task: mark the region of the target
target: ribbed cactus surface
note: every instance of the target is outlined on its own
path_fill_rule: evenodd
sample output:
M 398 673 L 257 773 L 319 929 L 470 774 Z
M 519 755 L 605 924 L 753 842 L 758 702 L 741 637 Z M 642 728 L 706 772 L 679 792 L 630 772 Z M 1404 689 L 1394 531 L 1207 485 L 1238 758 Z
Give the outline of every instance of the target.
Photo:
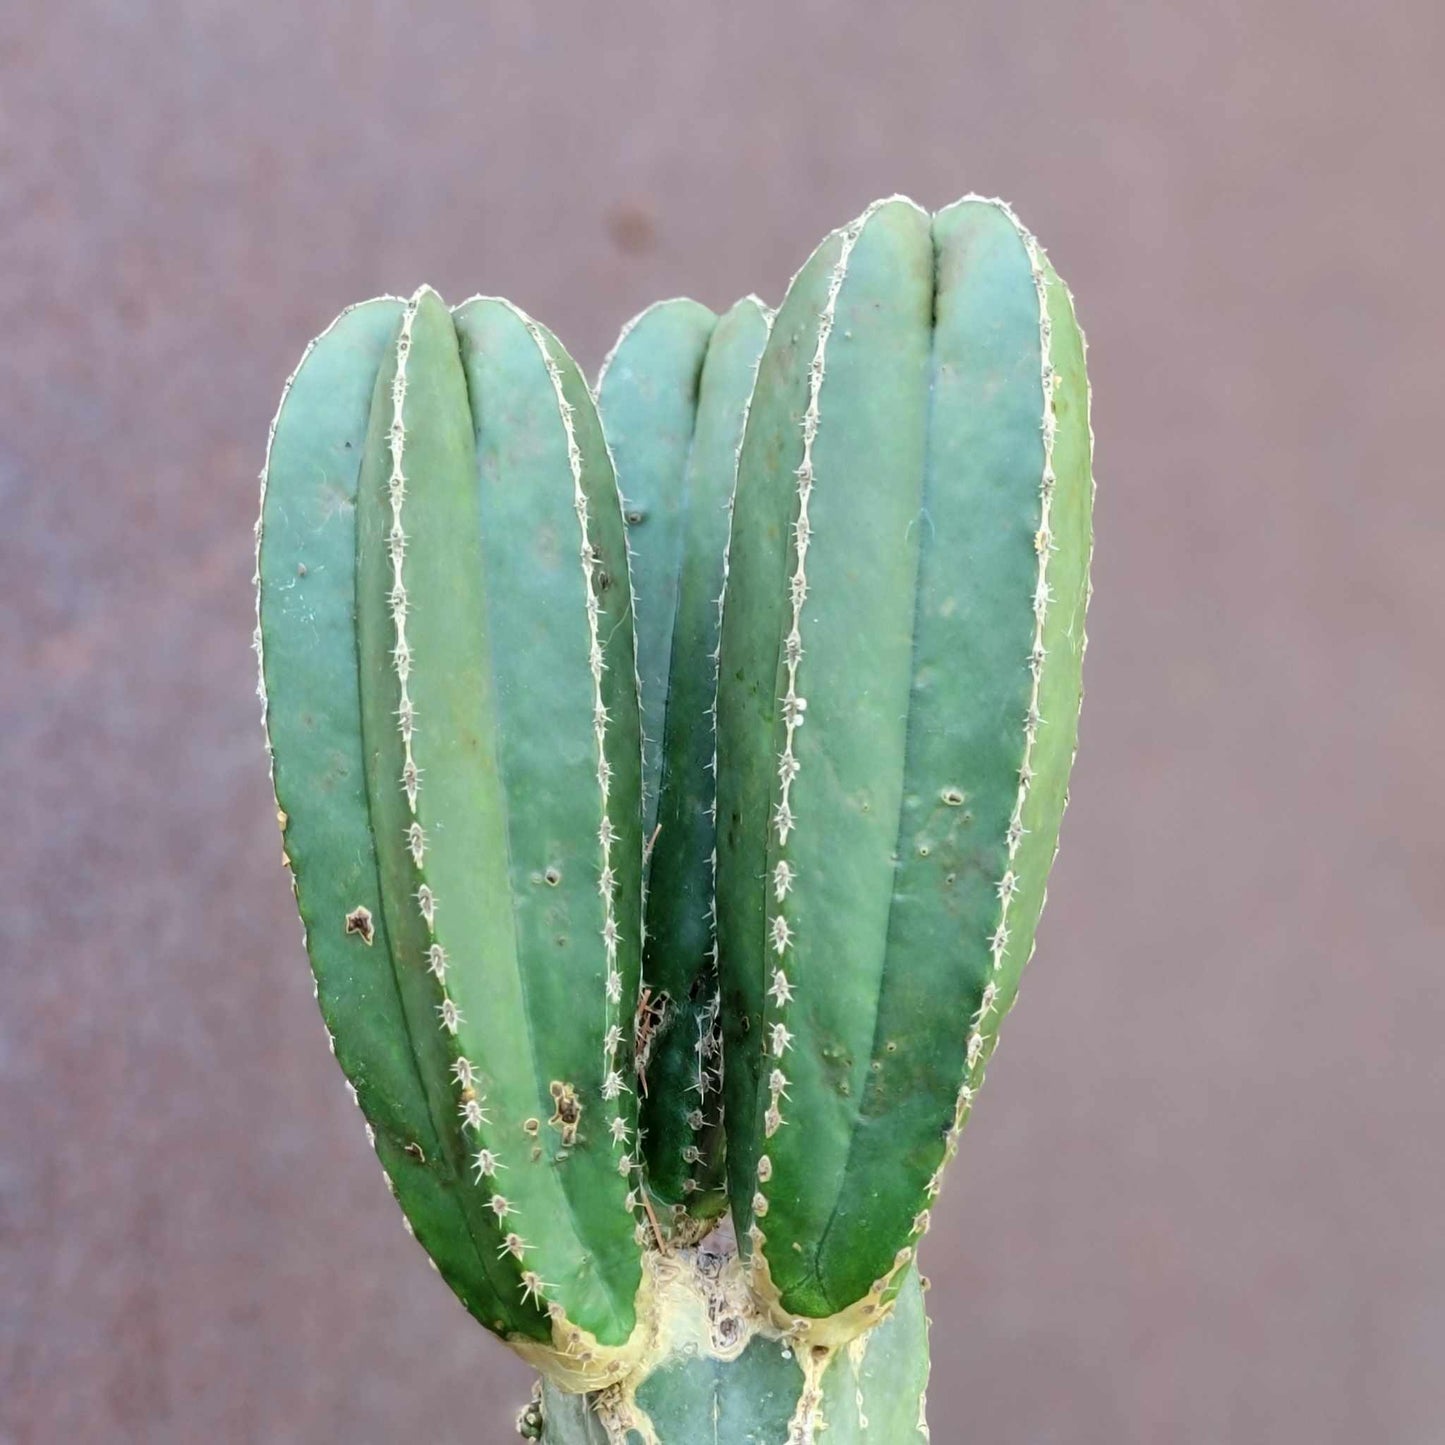
M 752 297 L 719 316 L 690 300 L 659 303 L 625 327 L 592 392 L 554 335 L 505 301 L 479 297 L 451 311 L 430 289 L 349 309 L 309 348 L 272 425 L 258 532 L 258 644 L 275 794 L 323 1018 L 410 1229 L 472 1314 L 535 1363 L 548 1383 L 521 1428 L 556 1445 L 922 1440 L 927 1348 L 915 1253 L 1035 936 L 1075 747 L 1090 553 L 1091 451 L 1083 346 L 1067 290 L 1006 205 L 971 197 L 934 215 L 894 198 L 827 238 L 796 276 L 775 318 Z
M 639 1067 L 640 1109 L 650 1188 L 685 1233 L 690 1220 L 709 1220 L 726 1208 L 722 1104 L 723 1062 L 715 907 L 716 715 L 718 650 L 736 457 L 771 315 L 756 298 L 745 298 L 721 317 L 687 299 L 659 303 L 630 322 L 605 362 L 598 384 L 598 406 L 615 463 L 631 539 L 644 741 L 644 811 L 648 873 Z
M 1034 939 L 1077 736 L 1092 485 L 1082 344 L 1067 293 L 1007 207 L 970 198 L 932 217 L 904 199 L 879 204 L 822 244 L 792 283 L 764 354 L 739 465 L 719 696 L 719 908 L 728 1048 L 729 1168 L 733 1213 L 767 1287 L 788 1314 L 819 1321 L 852 1310 L 869 1319 L 911 1259 Z
M 610 462 L 585 382 L 555 340 L 505 301 L 475 300 L 453 314 L 428 290 L 405 305 L 378 301 L 350 313 L 313 348 L 282 404 L 271 449 L 261 548 L 261 633 L 277 796 L 324 1011 L 408 1218 L 476 1317 L 503 1333 L 551 1339 L 548 1306 L 606 1346 L 629 1340 L 641 1274 L 630 1002 L 637 994 L 640 929 L 640 739 L 624 531 Z M 448 1225 L 432 1222 L 445 1199 Z

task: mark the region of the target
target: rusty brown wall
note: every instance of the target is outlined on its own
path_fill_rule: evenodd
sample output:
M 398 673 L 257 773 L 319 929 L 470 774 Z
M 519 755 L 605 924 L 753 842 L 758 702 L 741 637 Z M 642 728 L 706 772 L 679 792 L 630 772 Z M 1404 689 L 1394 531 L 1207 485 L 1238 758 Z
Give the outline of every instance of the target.
M 252 694 L 250 522 L 267 419 L 300 346 L 347 301 L 429 279 L 449 293 L 504 292 L 549 319 L 590 366 L 644 300 L 687 291 L 717 306 L 752 288 L 775 300 L 814 240 L 877 194 L 902 190 L 936 206 L 971 188 L 1010 196 L 1076 288 L 1093 345 L 1099 451 L 1099 555 L 1083 752 L 1041 949 L 924 1256 L 936 1329 L 934 1439 L 957 1442 L 1436 1442 L 1445 1437 L 1445 667 L 1441 576 L 1442 10 L 1438 3 L 824 2 L 482 4 L 480 0 L 5 0 L 0 23 L 0 1445 L 64 1442 L 479 1442 L 503 1439 L 526 1373 L 469 1323 L 404 1235 L 324 1044 L 279 857 Z

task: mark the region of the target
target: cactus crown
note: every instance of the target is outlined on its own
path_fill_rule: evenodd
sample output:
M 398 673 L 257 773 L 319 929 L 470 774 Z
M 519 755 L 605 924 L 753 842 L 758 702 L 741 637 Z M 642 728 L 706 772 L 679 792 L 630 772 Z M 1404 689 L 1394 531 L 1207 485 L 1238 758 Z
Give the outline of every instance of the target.
M 794 279 L 776 316 L 750 297 L 721 316 L 684 299 L 654 305 L 625 328 L 592 391 L 555 337 L 508 302 L 482 297 L 450 310 L 431 289 L 350 308 L 310 347 L 284 393 L 268 446 L 257 554 L 261 694 L 284 844 L 328 1033 L 406 1223 L 472 1315 L 534 1362 L 547 1379 L 551 1439 L 686 1440 L 693 1396 L 732 1401 L 738 1439 L 811 1439 L 825 1419 L 837 1437 L 921 1438 L 926 1355 L 915 1255 L 1035 937 L 1075 747 L 1090 557 L 1091 449 L 1083 344 L 1068 291 L 1007 205 L 971 196 L 933 215 L 894 197 L 825 239 Z

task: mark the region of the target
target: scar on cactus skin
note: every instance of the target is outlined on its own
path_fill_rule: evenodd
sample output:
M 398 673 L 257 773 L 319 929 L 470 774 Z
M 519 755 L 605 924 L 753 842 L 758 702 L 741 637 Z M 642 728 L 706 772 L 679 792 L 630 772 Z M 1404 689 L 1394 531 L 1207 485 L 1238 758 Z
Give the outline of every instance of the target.
M 548 1123 L 559 1129 L 563 1145 L 569 1147 L 575 1143 L 582 1109 L 574 1084 L 553 1080 L 550 1085 L 550 1093 L 556 1104 L 555 1112 Z
M 344 922 L 345 933 L 358 935 L 366 945 L 370 946 L 374 939 L 374 926 L 371 912 L 364 906 L 357 906 L 346 915 Z

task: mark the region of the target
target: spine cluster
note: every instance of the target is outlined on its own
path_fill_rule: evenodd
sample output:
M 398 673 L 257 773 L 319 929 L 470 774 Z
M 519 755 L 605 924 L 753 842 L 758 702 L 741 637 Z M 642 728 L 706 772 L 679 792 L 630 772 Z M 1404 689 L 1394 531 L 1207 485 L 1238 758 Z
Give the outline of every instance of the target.
M 721 1002 L 716 935 L 714 929 L 710 965 L 712 985 L 706 1006 L 697 1017 L 698 1035 L 694 1048 L 696 1068 L 689 1090 L 697 1094 L 697 1106 L 689 1112 L 687 1121 L 695 1141 L 683 1149 L 683 1160 L 695 1169 L 703 1163 L 703 1156 L 697 1140 L 704 1128 L 711 1122 L 722 1122 L 720 1118 L 710 1121 L 707 1116 L 707 1109 L 714 1104 L 720 1111 L 724 1076 L 724 1060 L 721 1031 Z M 689 1175 L 682 1184 L 684 1194 L 694 1194 L 701 1187 L 695 1175 Z

